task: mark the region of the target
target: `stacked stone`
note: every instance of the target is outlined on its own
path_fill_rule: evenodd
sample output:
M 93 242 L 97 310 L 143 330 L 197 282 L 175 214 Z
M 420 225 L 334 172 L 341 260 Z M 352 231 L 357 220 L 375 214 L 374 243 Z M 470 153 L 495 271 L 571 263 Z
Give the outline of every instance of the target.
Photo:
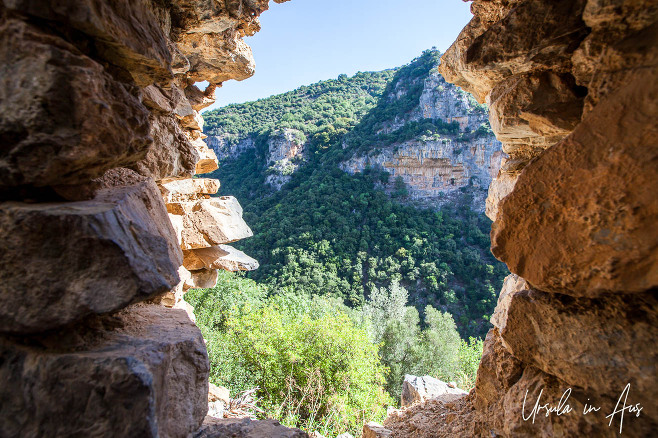
M 640 416 L 625 410 L 622 434 L 630 436 L 651 436 L 658 428 L 658 406 L 654 392 L 658 376 L 658 301 L 654 293 L 658 283 L 658 231 L 655 226 L 658 204 L 655 188 L 658 180 L 658 134 L 655 121 L 658 111 L 658 5 L 652 1 L 541 0 L 475 0 L 472 5 L 473 18 L 443 58 L 440 69 L 445 78 L 490 104 L 491 125 L 509 158 L 490 187 L 487 212 L 492 220 L 492 251 L 513 273 L 505 281 L 485 344 L 474 393 L 470 394 L 478 419 L 469 419 L 474 434 L 485 436 L 619 436 L 621 413 L 609 417 L 630 382 L 626 406 L 643 406 Z M 560 415 L 542 410 L 532 417 L 534 405 L 556 407 L 569 387 Z M 602 409 L 583 414 L 586 405 Z M 438 431 L 436 436 L 448 436 L 447 431 Z
M 216 86 L 228 79 L 245 79 L 253 74 L 254 61 L 242 38 L 259 30 L 258 15 L 268 7 L 268 0 L 226 2 L 133 0 L 4 0 L 0 5 L 0 140 L 0 422 L 0 437 L 72 436 L 109 437 L 185 437 L 199 430 L 207 411 L 209 361 L 201 333 L 183 310 L 167 308 L 152 302 L 174 295 L 172 306 L 181 300 L 175 295 L 186 288 L 213 285 L 217 269 L 250 269 L 256 262 L 224 244 L 251 235 L 235 198 L 209 198 L 218 188 L 218 181 L 191 178 L 218 168 L 215 156 L 204 143 L 199 110 L 211 103 Z M 212 84 L 203 92 L 193 84 L 203 79 Z

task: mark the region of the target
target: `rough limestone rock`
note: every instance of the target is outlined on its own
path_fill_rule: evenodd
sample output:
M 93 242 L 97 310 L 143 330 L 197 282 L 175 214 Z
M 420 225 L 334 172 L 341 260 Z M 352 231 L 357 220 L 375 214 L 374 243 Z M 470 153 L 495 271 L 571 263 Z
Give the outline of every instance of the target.
M 529 289 L 527 282 L 522 278 L 515 274 L 510 274 L 505 279 L 501 290 L 498 297 L 498 301 L 490 320 L 491 324 L 500 330 L 504 330 L 507 322 L 507 314 L 512 298 L 517 292 Z
M 513 156 L 525 156 L 529 158 L 534 155 L 532 149 L 544 149 L 556 143 L 572 131 L 579 122 L 582 114 L 584 89 L 576 85 L 575 80 L 570 74 L 559 74 L 543 71 L 514 76 L 496 86 L 492 91 L 489 98 L 491 103 L 489 115 L 492 128 L 503 145 L 503 150 Z
M 93 38 L 100 57 L 130 72 L 133 80 L 138 84 L 144 86 L 156 81 L 170 81 L 173 77 L 170 65 L 173 55 L 169 49 L 165 32 L 161 25 L 159 17 L 163 12 L 157 3 L 143 1 L 117 0 L 110 2 L 100 2 L 92 0 L 62 0 L 54 2 L 47 0 L 5 0 L 3 6 L 45 20 L 54 22 L 83 33 Z
M 184 285 L 188 288 L 201 288 L 199 289 L 213 288 L 217 284 L 218 276 L 218 271 L 215 269 L 199 269 L 201 270 L 190 271 L 191 277 Z
M 502 2 L 485 2 L 479 1 L 476 7 L 477 16 L 466 26 L 455 44 L 448 49 L 439 70 L 448 82 L 454 83 L 475 96 L 479 102 L 484 102 L 489 91 L 498 83 L 513 75 L 550 69 L 556 65 L 565 65 L 564 71 L 568 71 L 571 55 L 588 33 L 587 28 L 581 17 L 586 0 L 560 0 L 548 2 L 541 0 L 514 0 Z
M 200 158 L 196 165 L 195 170 L 195 174 L 201 174 L 213 172 L 214 170 L 218 169 L 218 162 L 217 157 L 214 151 L 207 146 L 205 142 L 201 139 L 196 139 L 193 143 L 200 157 Z
M 182 261 L 182 256 L 176 244 L 176 238 L 168 219 L 157 188 L 152 181 L 145 180 L 133 185 L 106 188 L 99 191 L 93 200 L 67 203 L 31 203 L 5 202 L 0 205 L 0 298 L 0 331 L 19 333 L 39 332 L 68 324 L 88 315 L 110 312 L 171 289 L 179 282 L 177 270 Z M 40 235 L 49 237 L 43 240 L 32 238 Z
M 432 398 L 439 398 L 447 400 L 451 399 L 455 396 L 460 396 L 468 393 L 447 383 L 434 378 L 430 376 L 419 377 L 411 375 L 405 375 L 402 388 L 401 405 L 403 407 L 409 406 L 416 402 L 423 401 Z
M 617 398 L 627 383 L 631 383 L 632 399 L 646 407 L 643 415 L 658 419 L 658 402 L 654 396 L 653 389 L 658 378 L 658 298 L 651 295 L 614 296 L 595 299 L 570 297 L 558 294 L 550 294 L 530 289 L 512 291 L 504 322 L 499 324 L 500 335 L 507 349 L 517 358 L 567 382 L 582 388 L 589 394 L 600 394 Z
M 491 328 L 485 339 L 483 352 L 477 374 L 474 405 L 483 413 L 488 414 L 489 418 L 493 418 L 496 426 L 502 428 L 498 414 L 495 410 L 502 394 L 506 393 L 520 378 L 524 368 L 524 364 L 513 356 L 505 347 L 497 328 Z
M 60 38 L 46 33 L 22 21 L 4 19 L 0 24 L 0 77 L 0 135 L 3 145 L 0 155 L 0 191 L 19 185 L 45 186 L 59 184 L 78 184 L 100 176 L 108 169 L 132 164 L 142 158 L 150 145 L 148 111 L 136 98 L 126 91 L 126 87 L 106 73 L 101 65 L 81 53 L 72 45 Z
M 389 429 L 386 428 L 380 424 L 371 421 L 367 423 L 363 426 L 362 438 L 387 438 L 391 437 L 393 432 Z
M 218 197 L 220 198 L 203 199 L 198 201 L 171 203 L 167 205 L 170 218 L 178 236 L 181 248 L 185 250 L 209 247 L 234 241 L 252 236 L 252 232 L 242 218 L 242 209 L 234 197 Z
M 258 268 L 259 264 L 256 260 L 248 256 L 243 252 L 236 249 L 228 245 L 218 245 L 213 247 L 188 250 L 183 252 L 184 257 L 183 264 L 188 270 L 209 269 L 223 269 L 229 271 L 250 271 Z
M 201 178 L 176 180 L 160 184 L 160 187 L 165 203 L 170 203 L 180 201 L 185 201 L 193 199 L 201 199 L 206 197 L 205 195 L 215 194 L 219 189 L 220 183 L 217 179 Z
M 609 291 L 641 292 L 658 285 L 658 239 L 653 220 L 658 214 L 658 199 L 653 188 L 658 177 L 658 132 L 655 128 L 655 116 L 658 112 L 658 68 L 637 72 L 628 86 L 607 96 L 587 116 L 573 133 L 526 166 L 519 177 L 514 190 L 501 202 L 499 215 L 492 228 L 492 253 L 507 264 L 510 270 L 541 290 L 580 296 L 594 297 Z M 546 175 L 551 175 L 551 181 L 546 181 Z
M 230 418 L 222 419 L 210 417 L 206 417 L 201 428 L 193 437 L 196 438 L 222 438 L 226 437 L 239 438 L 308 438 L 308 435 L 300 429 L 286 427 L 274 420 L 269 419 L 265 420 L 253 420 L 249 418 Z
M 196 166 L 202 158 L 196 147 L 190 140 L 173 115 L 150 115 L 150 134 L 154 140 L 153 146 L 150 147 L 144 159 L 137 163 L 133 168 L 144 176 L 151 177 L 156 180 L 161 180 L 165 178 L 191 178 L 195 173 Z
M 68 330 L 29 340 L 0 338 L 0 398 L 3 402 L 0 411 L 0 437 L 67 436 L 104 437 L 186 437 L 201 425 L 207 409 L 207 382 L 209 366 L 205 347 L 201 333 L 182 310 L 174 310 L 155 305 L 136 305 L 111 316 L 100 318 Z

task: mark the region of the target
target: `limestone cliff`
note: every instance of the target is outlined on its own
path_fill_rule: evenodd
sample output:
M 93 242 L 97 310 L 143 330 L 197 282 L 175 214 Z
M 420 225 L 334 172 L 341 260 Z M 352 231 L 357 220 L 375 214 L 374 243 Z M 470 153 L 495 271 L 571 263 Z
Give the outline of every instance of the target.
M 474 101 L 472 97 L 454 85 L 447 83 L 437 71 L 433 70 L 422 82 L 423 87 L 415 108 L 407 114 L 398 115 L 381 123 L 378 134 L 388 134 L 403 129 L 407 123 L 425 120 L 439 120 L 449 124 L 456 123 L 458 127 L 454 133 L 441 134 L 423 133 L 404 141 L 397 141 L 363 154 L 359 154 L 340 164 L 342 168 L 350 173 L 361 172 L 367 167 L 377 167 L 388 171 L 391 175 L 387 189 L 393 191 L 396 177 L 401 177 L 406 185 L 411 199 L 433 206 L 459 202 L 467 192 L 473 197 L 471 204 L 474 209 L 484 211 L 484 201 L 488 187 L 500 167 L 503 154 L 500 144 L 490 132 L 486 109 Z M 397 83 L 395 88 L 381 99 L 392 103 L 409 93 L 414 83 Z
M 359 154 L 342 163 L 340 167 L 350 173 L 361 172 L 367 167 L 378 167 L 392 174 L 386 189 L 393 191 L 396 177 L 401 177 L 409 192 L 409 197 L 426 205 L 438 206 L 458 202 L 468 193 L 473 196 L 472 206 L 475 210 L 484 211 L 484 201 L 489 185 L 498 172 L 503 155 L 500 144 L 490 131 L 486 111 L 466 93 L 445 81 L 437 71 L 432 71 L 423 82 L 423 90 L 418 100 L 418 105 L 410 113 L 384 122 L 379 133 L 390 133 L 404 128 L 405 124 L 426 119 L 458 124 L 457 132 L 450 134 L 421 134 L 406 141 L 396 142 L 365 154 Z M 413 84 L 403 83 L 398 85 L 386 99 L 394 100 L 406 94 Z

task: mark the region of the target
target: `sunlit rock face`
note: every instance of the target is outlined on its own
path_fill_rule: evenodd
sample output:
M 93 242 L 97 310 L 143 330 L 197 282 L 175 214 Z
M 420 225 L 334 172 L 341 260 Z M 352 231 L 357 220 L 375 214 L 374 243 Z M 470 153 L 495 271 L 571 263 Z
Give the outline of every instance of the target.
M 341 167 L 349 173 L 361 172 L 369 167 L 385 170 L 391 175 L 386 188 L 390 193 L 395 190 L 396 179 L 401 178 L 407 189 L 409 199 L 436 207 L 447 203 L 459 204 L 466 198 L 469 206 L 478 211 L 485 211 L 486 190 L 497 174 L 504 156 L 500 143 L 490 131 L 486 108 L 481 106 L 469 95 L 453 85 L 446 82 L 438 72 L 434 71 L 422 82 L 423 89 L 416 107 L 406 115 L 384 122 L 380 133 L 385 134 L 404 128 L 406 123 L 428 119 L 457 124 L 456 132 L 448 134 L 419 135 L 406 141 L 392 143 L 384 147 L 378 147 L 366 154 L 359 154 L 342 163 Z M 405 95 L 414 84 L 401 83 L 393 92 L 393 96 L 382 97 L 391 100 Z
M 652 188 L 658 178 L 658 135 L 654 124 L 658 111 L 658 6 L 648 1 L 491 1 L 477 0 L 471 4 L 474 17 L 445 55 L 439 69 L 446 79 L 490 104 L 490 123 L 507 156 L 489 189 L 486 210 L 492 221 L 492 252 L 514 273 L 505 281 L 486 341 L 474 391 L 460 403 L 461 411 L 447 422 L 437 421 L 431 436 L 456 436 L 467 427 L 474 436 L 537 437 L 568 436 L 652 436 L 658 426 L 652 383 L 658 381 L 655 340 L 658 335 L 658 310 L 655 293 L 658 282 L 658 232 L 653 219 L 658 212 L 658 197 Z M 567 390 L 570 413 L 532 413 L 534 404 L 556 406 Z M 612 415 L 620 397 L 636 409 L 631 416 Z M 394 433 L 405 428 L 405 423 L 391 424 Z M 601 409 L 583 414 L 587 404 Z M 431 406 L 417 415 L 432 416 Z
M 217 158 L 204 141 L 200 110 L 213 103 L 215 89 L 228 79 L 242 80 L 254 74 L 253 56 L 242 38 L 259 30 L 258 16 L 268 8 L 268 0 L 221 2 L 186 0 L 160 1 L 22 0 L 4 1 L 0 7 L 0 138 L 3 144 L 0 153 L 0 348 L 0 437 L 53 436 L 126 437 L 189 437 L 198 431 L 206 415 L 209 366 L 205 344 L 183 295 L 190 288 L 215 286 L 219 269 L 247 270 L 259 267 L 255 260 L 225 244 L 253 234 L 242 218 L 242 209 L 234 197 L 209 199 L 220 188 L 217 180 L 191 178 L 218 169 Z M 206 80 L 211 84 L 203 91 L 193 83 Z

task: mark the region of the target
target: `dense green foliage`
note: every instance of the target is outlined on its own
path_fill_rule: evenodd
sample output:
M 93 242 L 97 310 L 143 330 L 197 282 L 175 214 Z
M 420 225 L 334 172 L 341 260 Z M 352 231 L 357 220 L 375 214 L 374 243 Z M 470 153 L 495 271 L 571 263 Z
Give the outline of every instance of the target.
M 376 188 L 388 181 L 388 174 L 373 170 L 350 176 L 338 168 L 338 163 L 350 153 L 366 146 L 417 135 L 421 132 L 452 132 L 456 127 L 438 120 L 421 120 L 408 123 L 390 134 L 376 134 L 387 120 L 402 118 L 417 105 L 424 79 L 438 63 L 438 51 L 427 51 L 407 66 L 378 73 L 360 73 L 351 78 L 343 76 L 336 80 L 326 81 L 256 102 L 230 106 L 204 114 L 207 134 L 229 132 L 253 137 L 256 147 L 220 164 L 216 174 L 222 183 L 221 195 L 235 195 L 244 207 L 246 221 L 254 231 L 254 237 L 238 243 L 238 247 L 259 260 L 261 267 L 249 277 L 280 289 L 339 298 L 352 306 L 361 305 L 375 287 L 386 287 L 395 279 L 410 291 L 410 301 L 421 313 L 428 304 L 452 314 L 462 337 L 483 337 L 507 269 L 489 253 L 489 219 L 460 205 L 438 212 L 401 204 L 407 193 L 403 180 L 395 181 L 393 199 Z M 295 125 L 307 139 L 311 154 L 281 191 L 273 193 L 265 181 L 268 175 L 267 138 L 281 127 L 293 127 L 284 115 L 289 113 L 304 119 L 303 125 Z M 474 104 L 474 112 L 486 109 Z
M 329 299 L 294 294 L 272 293 L 265 297 L 265 289 L 254 282 L 228 273 L 222 273 L 215 289 L 192 291 L 185 297 L 194 305 L 198 324 L 207 340 L 211 369 L 211 382 L 229 387 L 234 392 L 255 387 L 259 388 L 260 406 L 267 416 L 279 419 L 285 424 L 336 434 L 348 430 L 356 434 L 366 421 L 383 418 L 386 406 L 393 402 L 383 389 L 386 371 L 378 356 L 378 346 L 371 341 L 362 323 L 354 319 L 356 313 L 342 304 Z
M 363 422 L 383 419 L 387 405 L 396 405 L 399 399 L 401 383 L 405 373 L 430 374 L 445 380 L 456 380 L 463 388 L 470 389 L 482 349 L 481 343 L 474 342 L 470 345 L 460 340 L 451 315 L 427 306 L 425 310 L 426 327 L 421 330 L 419 315 L 415 308 L 407 306 L 407 291 L 394 281 L 389 288 L 376 289 L 362 307 L 351 308 L 336 299 L 289 292 L 262 285 L 236 274 L 221 272 L 217 286 L 213 289 L 189 291 L 185 298 L 194 306 L 198 324 L 207 342 L 213 383 L 229 387 L 233 394 L 257 386 L 263 415 L 279 419 L 285 424 L 332 435 L 348 431 L 358 435 Z
M 377 102 L 389 80 L 393 77 L 395 70 L 387 70 L 380 72 L 360 72 L 349 78 L 345 75 L 340 75 L 338 79 L 324 81 L 307 86 L 303 86 L 293 91 L 248 103 L 229 105 L 223 108 L 203 113 L 207 135 L 218 135 L 224 133 L 240 135 L 262 133 L 284 128 L 298 129 L 310 137 L 317 133 L 326 132 L 330 127 L 342 129 L 352 126 L 366 114 Z
M 444 380 L 454 380 L 467 390 L 473 385 L 482 349 L 482 341 L 507 269 L 489 253 L 489 219 L 467 208 L 469 192 L 464 191 L 464 204 L 437 210 L 419 208 L 407 202 L 407 188 L 401 177 L 389 182 L 389 174 L 372 168 L 353 176 L 341 170 L 339 164 L 352 155 L 365 153 L 393 143 L 424 136 L 459 138 L 491 134 L 488 125 L 469 133 L 458 132 L 458 125 L 435 119 L 410 120 L 391 131 L 385 127 L 395 125 L 417 107 L 425 79 L 438 63 L 438 51 L 427 51 L 411 63 L 396 70 L 339 77 L 255 102 L 230 106 L 205 113 L 206 133 L 234 143 L 249 137 L 256 146 L 221 163 L 215 175 L 222 183 L 220 195 L 236 195 L 244 209 L 244 216 L 255 236 L 234 245 L 260 261 L 261 268 L 242 277 L 223 273 L 217 288 L 188 293 L 209 348 L 212 381 L 238 391 L 258 386 L 265 411 L 288 424 L 302 426 L 309 430 L 359 433 L 360 421 L 376 419 L 390 401 L 388 393 L 398 399 L 404 374 L 431 375 Z M 285 128 L 292 129 L 306 150 L 304 161 L 282 169 L 291 179 L 277 192 L 266 183 L 269 174 L 283 172 L 268 161 L 268 140 Z M 473 111 L 486 112 L 486 107 L 471 101 Z M 390 187 L 388 195 L 380 188 Z

